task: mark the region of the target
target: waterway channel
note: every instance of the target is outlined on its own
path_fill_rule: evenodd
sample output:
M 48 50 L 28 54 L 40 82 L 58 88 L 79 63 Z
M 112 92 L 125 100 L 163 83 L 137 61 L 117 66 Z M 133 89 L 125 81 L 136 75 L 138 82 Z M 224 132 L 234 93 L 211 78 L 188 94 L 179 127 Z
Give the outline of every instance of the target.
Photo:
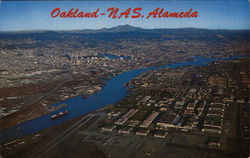
M 88 97 L 89 98 L 84 98 L 81 96 L 74 97 L 55 104 L 52 106 L 56 106 L 62 104 L 66 104 L 69 106 L 66 108 L 70 113 L 54 120 L 51 119 L 51 116 L 65 110 L 64 108 L 58 110 L 51 113 L 17 125 L 1 130 L 1 144 L 11 141 L 16 139 L 39 131 L 59 124 L 68 120 L 75 118 L 103 107 L 106 105 L 116 103 L 122 99 L 126 96 L 128 91 L 124 85 L 127 81 L 128 82 L 141 73 L 146 71 L 151 70 L 166 68 L 170 68 L 174 69 L 187 66 L 203 66 L 208 64 L 214 62 L 221 60 L 230 60 L 238 58 L 243 56 L 231 56 L 233 57 L 219 58 L 214 58 L 196 57 L 191 61 L 187 61 L 161 66 L 141 68 L 121 73 L 108 80 L 106 85 L 97 93 Z

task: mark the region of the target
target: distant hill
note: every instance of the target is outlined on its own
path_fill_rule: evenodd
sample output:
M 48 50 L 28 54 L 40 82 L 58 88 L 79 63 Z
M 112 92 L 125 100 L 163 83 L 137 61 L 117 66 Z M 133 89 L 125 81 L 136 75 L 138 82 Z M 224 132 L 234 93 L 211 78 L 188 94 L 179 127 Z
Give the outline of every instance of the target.
M 110 28 L 95 29 L 97 30 L 91 29 L 75 30 L 57 30 L 53 31 L 43 30 L 35 30 L 19 31 L 0 31 L 0 34 L 6 34 L 4 33 L 11 34 L 19 34 L 36 33 L 41 33 L 50 32 L 67 33 L 93 33 L 110 32 L 114 32 L 112 33 L 121 32 L 129 32 L 134 31 L 145 30 L 143 29 L 138 27 L 134 27 L 129 25 L 118 25 L 118 26 Z
M 105 28 L 97 30 L 91 30 L 93 34 L 94 33 L 107 32 L 114 33 L 121 32 L 125 32 L 138 31 L 143 30 L 142 28 L 130 26 L 131 25 L 120 25 L 115 27 L 109 28 Z M 83 30 L 78 32 L 83 32 L 84 34 L 84 32 L 88 33 L 87 31 L 89 30 Z
M 143 40 L 150 41 L 165 41 L 169 40 L 190 41 L 224 42 L 229 41 L 245 42 L 249 40 L 249 30 L 214 30 L 204 29 L 190 28 L 168 29 L 145 29 L 128 25 L 123 25 L 110 28 L 105 28 L 97 30 L 83 30 L 61 31 L 47 31 L 43 30 L 33 31 L 9 32 L 0 32 L 0 40 L 24 40 L 28 39 L 31 40 L 40 41 L 40 44 L 36 46 L 43 46 L 44 42 L 48 41 L 49 42 L 53 41 L 62 42 L 68 41 L 68 42 L 81 44 L 82 43 L 88 44 L 94 47 L 96 43 L 103 42 L 101 43 L 110 42 L 115 42 L 125 40 L 130 40 L 136 42 Z M 12 44 L 7 45 L 2 45 L 1 43 L 1 47 L 9 47 L 7 48 L 14 47 Z M 28 47 L 25 44 L 20 47 Z M 29 48 L 31 46 L 29 43 Z

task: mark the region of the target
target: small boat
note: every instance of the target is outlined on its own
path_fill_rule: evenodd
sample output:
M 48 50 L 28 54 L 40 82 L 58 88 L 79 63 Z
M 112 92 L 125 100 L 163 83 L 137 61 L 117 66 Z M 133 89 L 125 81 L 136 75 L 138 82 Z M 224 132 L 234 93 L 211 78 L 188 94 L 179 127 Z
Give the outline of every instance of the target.
M 51 119 L 56 119 L 65 115 L 69 113 L 68 110 L 64 110 L 63 112 L 60 112 L 51 116 Z
M 56 119 L 58 116 L 55 114 L 51 116 L 51 119 Z

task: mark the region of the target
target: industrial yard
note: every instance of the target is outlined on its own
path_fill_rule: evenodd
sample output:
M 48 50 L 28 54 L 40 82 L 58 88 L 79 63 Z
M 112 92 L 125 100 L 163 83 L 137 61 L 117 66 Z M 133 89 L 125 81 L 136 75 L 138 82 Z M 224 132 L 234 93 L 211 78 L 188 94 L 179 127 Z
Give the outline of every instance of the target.
M 80 158 L 83 153 L 91 157 L 119 157 L 123 158 L 132 157 L 171 157 L 205 157 L 226 158 L 239 156 L 244 157 L 248 155 L 249 129 L 248 119 L 249 117 L 249 99 L 246 91 L 249 87 L 249 83 L 247 79 L 247 71 L 248 61 L 244 59 L 230 61 L 223 61 L 202 67 L 190 66 L 173 70 L 168 68 L 167 69 L 151 70 L 136 77 L 131 82 L 134 86 L 129 89 L 129 95 L 118 103 L 98 110 L 78 119 L 75 124 L 68 124 L 68 130 L 66 130 L 60 135 L 41 148 L 32 147 L 33 150 L 23 155 L 32 154 L 33 156 L 39 154 L 40 157 L 51 157 L 73 155 Z M 32 137 L 40 137 L 37 134 Z M 10 149 L 12 144 L 7 145 Z

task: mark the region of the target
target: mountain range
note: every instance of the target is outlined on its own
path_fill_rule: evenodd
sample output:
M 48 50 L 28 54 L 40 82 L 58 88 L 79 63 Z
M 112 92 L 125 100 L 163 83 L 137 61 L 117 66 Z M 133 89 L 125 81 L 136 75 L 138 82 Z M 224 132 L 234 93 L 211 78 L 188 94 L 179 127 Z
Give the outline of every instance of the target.
M 165 41 L 169 40 L 190 41 L 196 41 L 217 42 L 224 41 L 222 42 L 231 41 L 244 42 L 249 41 L 249 30 L 215 30 L 192 28 L 185 28 L 163 29 L 145 29 L 128 25 L 123 25 L 110 28 L 105 28 L 97 30 L 84 29 L 84 30 L 58 31 L 50 31 L 42 30 L 30 31 L 8 32 L 0 32 L 0 40 L 21 40 L 25 41 L 26 39 L 38 41 L 42 47 L 44 41 L 52 41 L 63 42 L 68 41 L 72 43 L 92 43 L 92 46 L 99 42 L 120 42 L 123 40 L 129 40 L 134 42 L 143 40 L 152 41 Z M 9 44 L 1 44 L 0 47 L 13 47 L 13 45 Z

